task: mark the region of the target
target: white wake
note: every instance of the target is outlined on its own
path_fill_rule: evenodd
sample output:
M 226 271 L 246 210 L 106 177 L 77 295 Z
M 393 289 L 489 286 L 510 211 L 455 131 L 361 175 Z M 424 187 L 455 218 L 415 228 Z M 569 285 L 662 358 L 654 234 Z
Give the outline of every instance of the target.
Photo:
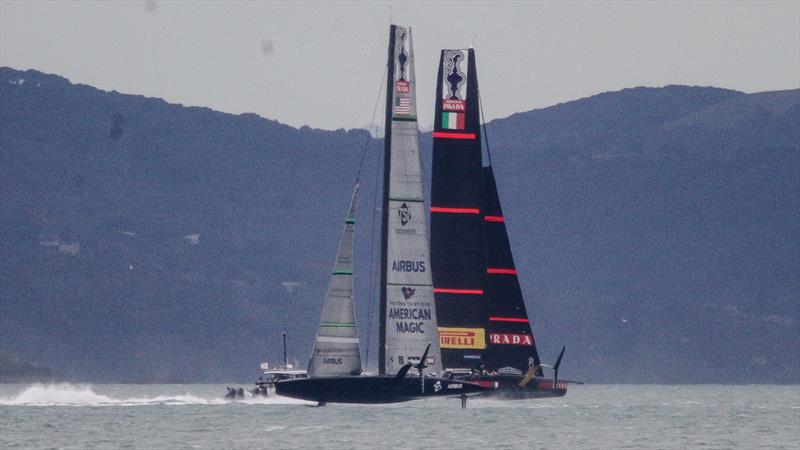
M 91 385 L 78 385 L 67 383 L 59 384 L 36 384 L 29 386 L 16 395 L 0 396 L 0 406 L 115 406 L 180 405 L 223 405 L 232 403 L 251 404 L 303 404 L 307 402 L 281 397 L 251 397 L 233 401 L 224 399 L 221 391 L 219 397 L 204 397 L 192 394 L 188 392 L 181 394 L 168 394 L 151 396 L 116 398 L 110 395 L 100 394 L 94 391 Z

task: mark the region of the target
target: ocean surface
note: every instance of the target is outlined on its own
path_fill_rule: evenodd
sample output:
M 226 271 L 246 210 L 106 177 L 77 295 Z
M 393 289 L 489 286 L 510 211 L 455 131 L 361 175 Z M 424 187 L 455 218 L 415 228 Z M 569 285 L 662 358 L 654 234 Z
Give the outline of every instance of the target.
M 555 399 L 512 401 L 470 399 L 467 409 L 461 409 L 458 399 L 432 399 L 392 405 L 329 405 L 318 408 L 310 403 L 280 397 L 227 402 L 222 398 L 226 385 L 40 385 L 0 384 L 0 448 L 121 448 L 192 449 L 196 448 L 345 449 L 406 448 L 435 449 L 465 448 L 486 449 L 594 449 L 775 448 L 800 449 L 800 386 L 732 385 L 663 386 L 659 385 L 572 385 L 566 397 Z

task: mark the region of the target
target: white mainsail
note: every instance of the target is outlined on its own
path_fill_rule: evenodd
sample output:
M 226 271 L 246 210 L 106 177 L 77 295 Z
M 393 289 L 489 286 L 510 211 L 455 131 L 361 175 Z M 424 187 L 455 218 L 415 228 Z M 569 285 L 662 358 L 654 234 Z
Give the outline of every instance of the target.
M 405 363 L 417 361 L 431 343 L 427 363 L 429 370 L 438 374 L 442 371 L 431 270 L 419 148 L 413 50 L 410 27 L 391 26 L 390 54 L 387 95 L 387 154 L 386 160 L 388 180 L 384 185 L 385 192 L 383 205 L 385 268 L 382 304 L 381 373 L 396 373 Z

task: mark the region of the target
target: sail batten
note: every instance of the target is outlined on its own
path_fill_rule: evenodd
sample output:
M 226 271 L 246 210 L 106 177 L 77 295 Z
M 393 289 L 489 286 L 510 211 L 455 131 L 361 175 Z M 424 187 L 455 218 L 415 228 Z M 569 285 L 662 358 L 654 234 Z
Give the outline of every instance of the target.
M 353 295 L 353 249 L 356 206 L 358 195 L 358 184 L 354 188 L 348 213 L 341 236 L 323 307 L 314 347 L 308 368 L 308 376 L 312 377 L 361 374 L 362 369 Z

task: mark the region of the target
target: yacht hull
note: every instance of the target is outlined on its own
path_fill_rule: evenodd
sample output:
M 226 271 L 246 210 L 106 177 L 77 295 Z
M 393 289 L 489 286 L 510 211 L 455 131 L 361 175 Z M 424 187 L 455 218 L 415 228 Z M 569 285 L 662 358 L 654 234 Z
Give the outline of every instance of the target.
M 488 397 L 500 399 L 516 400 L 542 398 L 562 397 L 566 395 L 567 391 L 567 382 L 558 382 L 554 384 L 554 380 L 549 378 L 538 377 L 531 379 L 525 386 L 519 386 L 525 376 L 496 374 L 498 375 L 481 375 L 474 378 L 470 378 L 469 381 L 486 386 L 493 385 L 495 389 L 488 389 L 481 394 L 482 397 Z
M 362 403 L 372 404 L 405 402 L 422 398 L 449 396 L 472 395 L 493 389 L 489 387 L 463 380 L 449 379 L 434 377 L 424 377 L 422 383 L 418 377 L 405 377 L 399 380 L 393 375 L 377 375 L 375 376 L 358 376 L 324 377 L 282 381 L 276 384 L 276 394 L 283 396 L 322 403 Z M 424 390 L 421 386 L 424 381 Z

